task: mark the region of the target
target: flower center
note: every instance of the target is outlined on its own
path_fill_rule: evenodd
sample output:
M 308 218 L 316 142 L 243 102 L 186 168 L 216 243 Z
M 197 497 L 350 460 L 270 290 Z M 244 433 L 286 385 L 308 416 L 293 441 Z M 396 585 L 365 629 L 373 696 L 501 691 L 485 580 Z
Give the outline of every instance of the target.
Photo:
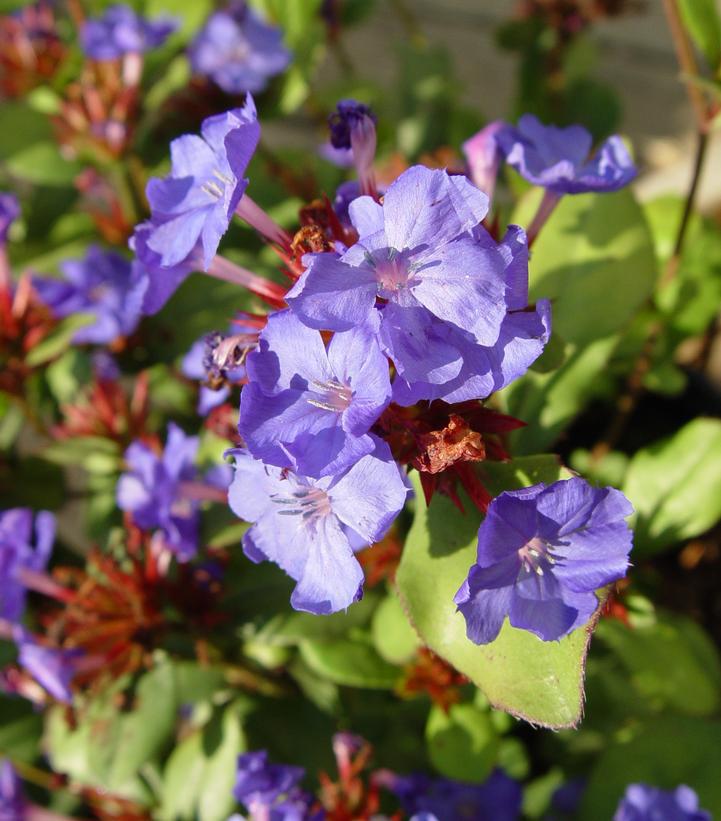
M 351 404 L 353 393 L 351 387 L 336 379 L 332 379 L 326 382 L 310 381 L 310 388 L 306 400 L 309 404 L 322 409 L 339 413 L 344 412 Z
M 386 258 L 372 257 L 372 263 L 376 273 L 376 277 L 383 296 L 395 294 L 407 287 L 411 269 L 406 258 L 394 248 L 388 248 Z
M 232 180 L 217 168 L 212 171 L 212 178 L 208 178 L 202 183 L 201 188 L 211 199 L 216 201 L 222 199 L 225 193 L 225 186 L 232 183 Z
M 538 537 L 534 537 L 517 552 L 522 564 L 523 572 L 528 574 L 535 573 L 540 576 L 544 576 L 544 565 L 546 566 L 555 564 L 555 559 L 551 554 L 550 547 Z
M 279 511 L 279 515 L 292 516 L 301 516 L 304 521 L 312 521 L 325 516 L 331 512 L 330 498 L 326 492 L 320 488 L 307 485 L 300 485 L 286 497 L 279 494 L 271 494 L 270 498 L 276 504 L 285 506 Z

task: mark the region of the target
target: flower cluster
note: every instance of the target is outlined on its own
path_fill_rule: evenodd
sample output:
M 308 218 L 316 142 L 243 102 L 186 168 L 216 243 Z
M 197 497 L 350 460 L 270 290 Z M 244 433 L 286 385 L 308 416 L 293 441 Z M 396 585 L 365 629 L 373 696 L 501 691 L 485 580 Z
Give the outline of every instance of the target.
M 89 57 L 96 60 L 110 60 L 117 59 L 127 54 L 139 54 L 153 48 L 160 46 L 177 27 L 178 23 L 171 19 L 145 20 L 128 6 L 117 4 L 107 7 L 102 16 L 86 21 L 82 27 L 80 39 L 83 51 Z
M 263 21 L 258 14 L 241 1 L 232 4 L 227 10 L 217 11 L 211 15 L 190 46 L 189 56 L 193 70 L 200 75 L 208 75 L 223 91 L 232 94 L 263 91 L 270 78 L 284 71 L 291 59 L 291 55 L 282 43 L 283 35 L 281 30 Z
M 199 136 L 185 135 L 171 143 L 171 176 L 148 183 L 151 219 L 136 229 L 133 246 L 149 277 L 144 311 L 157 310 L 191 269 L 246 286 L 277 310 L 235 334 L 210 336 L 201 363 L 197 347 L 184 366 L 187 373 L 206 377 L 200 408 L 203 413 L 226 401 L 228 384 L 242 383 L 238 430 L 244 446 L 232 449 L 236 472 L 227 498 L 234 513 L 252 524 L 242 542 L 251 561 L 273 560 L 297 583 L 291 601 L 295 608 L 321 614 L 342 610 L 363 595 L 363 573 L 354 553 L 382 539 L 409 495 L 403 463 L 421 469 L 428 498 L 439 487 L 459 501 L 452 484 L 458 480 L 483 511 L 490 501 L 470 463 L 494 456 L 492 438 L 484 438 L 480 402 L 522 375 L 543 351 L 551 331 L 551 306 L 546 299 L 528 305 L 529 245 L 525 230 L 513 224 L 498 238 L 485 227 L 490 198 L 467 177 L 418 165 L 407 169 L 380 196 L 374 183 L 375 114 L 355 100 L 342 100 L 329 121 L 333 148 L 352 152 L 361 183 L 343 190 L 337 209 L 290 238 L 248 196 L 244 173 L 261 137 L 255 106 L 249 94 L 243 107 L 205 120 Z M 545 640 L 556 639 L 588 621 L 598 606 L 594 591 L 624 574 L 630 542 L 622 517 L 631 512 L 614 491 L 597 491 L 580 480 L 553 488 L 530 488 L 523 500 L 558 508 L 540 523 L 530 513 L 520 541 L 504 533 L 488 537 L 500 544 L 487 550 L 480 541 L 478 562 L 456 598 L 474 641 L 492 641 L 508 612 L 514 626 L 531 630 Z M 517 132 L 496 123 L 469 142 L 482 152 L 487 172 L 505 150 L 507 161 L 533 171 L 533 180 L 556 192 L 556 177 L 581 180 L 562 189 L 575 192 L 582 185 L 611 190 L 629 180 L 633 168 L 617 139 L 586 163 L 590 140 L 576 128 L 560 132 L 523 119 Z M 217 250 L 234 214 L 256 229 L 284 259 L 293 283 L 285 289 L 229 262 Z M 161 526 L 175 549 L 184 541 L 157 517 L 170 502 L 132 505 L 120 492 L 121 504 L 142 526 Z M 607 545 L 591 561 L 601 531 L 609 526 L 618 536 L 612 556 Z M 484 527 L 489 530 L 508 501 L 502 496 L 493 503 Z M 577 507 L 554 499 L 571 486 L 579 497 Z M 439 429 L 418 420 L 436 416 L 440 407 L 448 409 Z M 497 418 L 495 430 L 511 429 Z M 499 445 L 494 458 L 506 458 Z
M 171 423 L 168 427 L 167 443 L 161 457 L 144 442 L 133 442 L 124 454 L 128 471 L 121 476 L 117 486 L 117 503 L 120 508 L 128 512 L 139 527 L 150 530 L 157 529 L 158 545 L 167 549 L 181 561 L 187 561 L 195 555 L 198 546 L 199 506 L 202 501 L 225 501 L 229 477 L 222 466 L 208 473 L 204 481 L 198 481 L 194 461 L 199 443 L 197 437 L 186 436 L 180 428 Z
M 119 254 L 111 251 L 105 251 L 97 246 L 90 246 L 83 259 L 68 260 L 61 264 L 63 279 L 33 277 L 33 287 L 40 298 L 56 318 L 64 318 L 87 312 L 93 320 L 75 332 L 73 341 L 77 343 L 106 344 L 113 342 L 117 337 L 126 336 L 134 331 L 140 319 L 143 302 L 148 285 L 148 279 L 144 268 L 137 261 L 131 262 Z

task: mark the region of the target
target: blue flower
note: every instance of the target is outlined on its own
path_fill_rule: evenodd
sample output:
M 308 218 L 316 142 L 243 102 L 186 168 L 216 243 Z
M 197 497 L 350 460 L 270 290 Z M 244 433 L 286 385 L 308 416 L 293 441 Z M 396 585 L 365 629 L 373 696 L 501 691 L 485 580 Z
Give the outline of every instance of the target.
M 156 218 L 136 225 L 128 244 L 136 256 L 136 260 L 146 273 L 148 282 L 142 305 L 142 315 L 152 315 L 161 310 L 176 290 L 192 272 L 202 270 L 204 266 L 203 248 L 199 239 L 184 258 L 168 267 L 162 264 L 163 255 L 149 246 L 149 241 L 163 224 L 171 220 L 170 218 L 162 219 Z
M 493 500 L 479 529 L 477 560 L 454 599 L 465 619 L 468 637 L 477 644 L 487 644 L 496 638 L 507 615 L 512 626 L 530 631 L 545 641 L 556 640 L 588 622 L 598 607 L 595 591 L 625 575 L 633 537 L 624 519 L 634 511 L 622 492 L 611 488 L 595 488 L 579 477 L 546 485 L 541 483 L 521 490 L 503 492 Z
M 311 818 L 320 819 L 323 815 L 311 812 L 312 798 L 298 786 L 306 771 L 300 767 L 268 763 L 267 751 L 261 750 L 243 754 L 238 757 L 236 782 L 233 794 L 236 799 L 248 808 L 251 819 L 267 819 L 267 821 L 307 821 Z
M 165 545 L 182 561 L 192 558 L 197 549 L 199 522 L 199 514 L 197 501 L 183 494 L 183 483 L 193 483 L 197 477 L 194 462 L 199 443 L 197 437 L 187 437 L 179 427 L 169 423 L 167 441 L 163 454 L 159 456 L 145 444 L 138 442 L 131 444 L 126 451 L 125 458 L 129 470 L 119 478 L 116 495 L 119 507 L 131 513 L 134 522 L 140 527 L 146 529 L 160 528 Z
M 316 477 L 338 473 L 375 449 L 375 440 L 367 433 L 391 400 L 388 363 L 372 335 L 363 327 L 334 335 L 326 349 L 320 333 L 306 327 L 287 310 L 270 317 L 261 335 L 258 349 L 249 355 L 247 361 L 248 383 L 242 390 L 239 431 L 251 454 L 269 464 L 292 469 L 304 475 Z
M 407 776 L 401 776 L 382 770 L 377 782 L 388 788 L 397 795 L 404 810 L 418 819 L 437 819 L 441 821 L 465 821 L 469 819 L 491 818 L 495 821 L 516 821 L 520 816 L 522 793 L 521 786 L 501 771 L 496 769 L 483 784 L 470 784 L 441 778 L 435 779 L 420 773 Z
M 398 365 L 404 367 L 409 357 L 386 331 L 387 326 L 408 327 L 408 336 L 413 336 L 413 327 L 421 320 L 436 318 L 472 333 L 480 344 L 492 344 L 497 339 L 505 312 L 503 275 L 495 260 L 488 260 L 470 234 L 487 212 L 487 197 L 462 178 L 416 166 L 403 173 L 387 190 L 382 207 L 369 197 L 360 197 L 350 204 L 350 216 L 360 240 L 340 257 L 331 253 L 309 255 L 307 270 L 288 294 L 287 303 L 308 327 L 342 331 L 367 323 L 379 312 L 381 339 Z M 418 367 L 430 373 L 441 366 L 436 353 L 417 351 L 421 358 Z M 375 307 L 380 298 L 381 310 Z
M 506 126 L 502 121 L 494 121 L 485 127 L 463 143 L 462 148 L 468 166 L 469 176 L 477 187 L 492 200 L 499 166 L 502 158 L 496 137 L 499 131 Z
M 637 171 L 620 137 L 614 136 L 607 138 L 591 158 L 592 138 L 586 128 L 576 125 L 565 128 L 545 126 L 533 115 L 525 115 L 520 118 L 517 128 L 507 123 L 492 136 L 508 164 L 514 168 L 528 181 L 558 194 L 576 194 L 590 192 L 608 192 L 617 190 L 627 185 L 636 175 Z
M 20 208 L 18 200 L 15 194 L 0 192 L 0 246 L 7 242 L 7 236 L 12 223 L 16 220 L 20 213 Z
M 699 800 L 695 791 L 683 784 L 671 792 L 640 783 L 629 785 L 613 817 L 613 821 L 712 821 L 711 813 L 699 808 Z
M 248 183 L 243 176 L 258 143 L 260 130 L 253 98 L 248 94 L 244 107 L 205 119 L 201 127 L 202 136 L 184 135 L 171 142 L 171 175 L 162 179 L 154 178 L 149 181 L 146 191 L 153 217 L 146 229 L 148 233 L 144 240 L 148 248 L 160 255 L 160 265 L 170 268 L 186 262 L 199 241 L 202 245 L 203 267 L 208 268 Z
M 335 111 L 331 113 L 328 119 L 330 134 L 330 143 L 336 149 L 351 149 L 363 133 L 374 129 L 378 119 L 369 106 L 352 99 L 345 99 L 338 102 Z
M 290 53 L 283 45 L 283 32 L 278 28 L 267 24 L 250 8 L 243 4 L 229 11 L 219 11 L 212 14 L 189 48 L 189 56 L 193 70 L 198 74 L 210 76 L 217 85 L 228 93 L 259 92 L 265 88 L 270 78 L 284 71 L 291 59 Z
M 382 351 L 393 360 L 398 376 L 394 385 L 394 401 L 410 405 L 421 399 L 443 398 L 449 401 L 484 397 L 523 373 L 542 350 L 550 331 L 549 306 L 542 301 L 535 311 L 527 312 L 528 257 L 524 231 L 514 226 L 499 246 L 478 223 L 486 214 L 488 198 L 464 178 L 418 166 L 405 171 L 387 190 L 382 207 L 367 196 L 353 200 L 349 207 L 350 218 L 359 234 L 359 241 L 340 256 L 330 253 L 307 255 L 307 270 L 287 295 L 291 310 L 309 327 L 342 331 L 364 324 L 375 328 Z
M 82 49 L 86 56 L 96 60 L 113 60 L 130 53 L 141 53 L 161 45 L 178 26 L 177 21 L 168 18 L 152 20 L 146 20 L 141 17 L 129 6 L 118 4 L 108 7 L 101 17 L 87 20 L 82 26 L 80 38 Z
M 45 570 L 52 551 L 55 535 L 55 517 L 47 511 L 39 512 L 35 518 L 33 546 L 33 512 L 25 508 L 16 508 L 0 512 L 0 618 L 12 622 L 18 622 L 23 616 L 26 598 L 26 586 L 23 582 L 23 574 L 41 573 Z
M 40 298 L 50 309 L 56 317 L 63 318 L 79 313 L 88 313 L 94 315 L 94 322 L 77 330 L 73 337 L 75 343 L 107 344 L 120 336 L 126 336 L 134 331 L 140 318 L 142 306 L 148 284 L 147 276 L 143 267 L 112 251 L 106 251 L 95 245 L 89 247 L 84 258 L 65 261 L 60 266 L 64 279 L 33 277 L 33 285 Z
M 82 650 L 78 649 L 67 650 L 48 647 L 39 644 L 29 632 L 20 626 L 15 629 L 15 640 L 18 647 L 18 662 L 53 698 L 63 703 L 72 704 L 72 693 L 70 685 L 77 671 L 76 663 L 83 654 Z
M 0 762 L 0 820 L 5 821 L 23 821 L 26 817 L 26 806 L 20 780 L 14 768 L 9 760 L 3 758 Z
M 386 444 L 378 440 L 375 452 L 361 458 L 348 470 L 334 477 L 310 478 L 262 463 L 243 450 L 231 450 L 235 458 L 235 476 L 229 491 L 229 503 L 236 515 L 253 524 L 243 537 L 243 550 L 253 562 L 272 560 L 297 582 L 291 598 L 293 608 L 319 614 L 327 614 L 346 608 L 362 596 L 363 572 L 353 552 L 381 540 L 404 505 L 408 492 L 407 485 Z
M 480 225 L 472 234 L 489 259 L 496 258 L 495 267 L 503 272 L 507 313 L 502 321 L 498 337 L 492 345 L 479 345 L 471 334 L 427 315 L 414 314 L 415 326 L 402 327 L 400 315 L 398 325 L 388 324 L 386 331 L 395 351 L 409 349 L 401 367 L 396 359 L 398 374 L 393 384 L 393 401 L 404 406 L 410 406 L 423 399 L 440 399 L 452 403 L 485 397 L 509 384 L 526 372 L 528 368 L 541 354 L 551 334 L 551 309 L 548 300 L 539 300 L 534 309 L 528 309 L 528 247 L 525 232 L 517 226 L 510 226 L 500 244 L 496 244 Z M 432 350 L 441 362 L 444 354 L 454 367 L 438 372 L 424 373 L 414 357 L 416 351 L 420 357 L 422 349 Z

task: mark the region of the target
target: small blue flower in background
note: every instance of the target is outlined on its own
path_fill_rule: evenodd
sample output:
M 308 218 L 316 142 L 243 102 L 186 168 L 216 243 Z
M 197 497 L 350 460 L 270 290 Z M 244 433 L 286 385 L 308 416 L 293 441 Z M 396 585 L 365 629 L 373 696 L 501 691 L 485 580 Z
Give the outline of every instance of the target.
M 565 128 L 543 125 L 534 115 L 525 115 L 520 118 L 517 128 L 507 123 L 492 135 L 507 163 L 528 181 L 558 194 L 576 194 L 590 192 L 608 192 L 617 190 L 627 185 L 636 176 L 637 171 L 623 142 L 618 136 L 609 137 L 589 159 L 592 143 L 592 136 L 584 127 L 576 125 Z
M 261 750 L 243 754 L 238 757 L 236 782 L 233 792 L 234 797 L 248 808 L 250 819 L 266 819 L 270 821 L 309 821 L 309 819 L 321 819 L 324 814 L 311 812 L 312 798 L 298 786 L 306 771 L 301 767 L 269 763 L 266 750 Z
M 295 474 L 288 470 L 266 465 L 241 449 L 228 451 L 235 457 L 235 476 L 227 496 L 232 510 L 241 518 L 254 524 L 243 537 L 243 551 L 254 562 L 269 560 L 275 562 L 297 583 L 291 598 L 291 605 L 296 609 L 324 615 L 346 608 L 362 596 L 363 572 L 353 552 L 381 540 L 402 508 L 410 491 L 386 444 L 378 440 L 375 453 L 362 457 L 348 470 L 334 477 L 315 479 Z
M 557 640 L 589 621 L 599 604 L 595 591 L 625 575 L 633 537 L 625 520 L 634 510 L 621 492 L 612 488 L 595 488 L 579 477 L 546 485 L 542 483 L 520 490 L 504 492 L 493 500 L 479 529 L 477 561 L 454 599 L 465 619 L 468 637 L 477 644 L 489 643 L 496 638 L 507 615 L 513 627 L 531 631 L 545 641 Z
M 201 125 L 201 135 L 184 135 L 171 142 L 171 174 L 163 179 L 154 178 L 149 181 L 146 192 L 153 214 L 145 241 L 149 249 L 160 255 L 160 264 L 168 268 L 186 261 L 198 242 L 202 244 L 204 269 L 208 268 L 248 183 L 243 176 L 259 141 L 260 129 L 253 99 L 249 94 L 243 107 L 207 118 Z
M 3 758 L 0 762 L 0 820 L 5 821 L 22 821 L 26 816 L 26 810 L 25 801 L 20 780 L 14 768 L 9 760 Z
M 17 219 L 20 214 L 20 207 L 17 197 L 13 194 L 0 192 L 0 245 L 4 245 L 7 241 L 8 232 L 13 222 Z
M 131 513 L 134 521 L 139 527 L 146 529 L 160 528 L 166 546 L 182 561 L 186 561 L 194 556 L 197 550 L 199 522 L 198 502 L 183 496 L 182 482 L 195 482 L 197 473 L 194 462 L 199 443 L 197 437 L 185 435 L 183 431 L 171 422 L 168 426 L 167 442 L 161 457 L 143 443 L 135 442 L 126 449 L 125 458 L 129 470 L 120 477 L 117 487 L 117 501 L 120 508 Z
M 306 327 L 287 310 L 272 315 L 261 335 L 258 349 L 248 356 L 247 367 L 249 381 L 242 391 L 239 430 L 251 454 L 269 464 L 291 468 L 301 474 L 316 477 L 340 472 L 375 449 L 375 439 L 367 433 L 391 400 L 388 363 L 371 333 L 363 327 L 334 335 L 326 349 L 320 333 Z
M 641 783 L 629 785 L 613 817 L 613 821 L 711 821 L 712 817 L 711 813 L 699 808 L 699 799 L 694 790 L 685 785 L 680 785 L 674 790 L 664 790 Z
M 83 655 L 82 649 L 69 650 L 58 649 L 44 646 L 38 643 L 30 633 L 19 625 L 15 632 L 15 639 L 18 649 L 18 663 L 56 700 L 66 704 L 72 704 L 72 692 L 70 687 L 72 680 L 77 672 L 76 663 Z
M 336 109 L 328 118 L 331 145 L 337 149 L 351 149 L 359 136 L 359 132 L 374 128 L 377 123 L 377 118 L 369 106 L 352 99 L 345 99 L 338 102 Z
M 236 3 L 227 11 L 219 11 L 212 14 L 189 47 L 189 57 L 194 72 L 211 77 L 216 84 L 227 93 L 260 92 L 266 87 L 270 78 L 284 71 L 291 59 L 291 54 L 283 44 L 283 32 L 277 27 L 267 24 L 251 9 L 243 3 Z
M 501 161 L 501 154 L 496 137 L 499 131 L 506 126 L 502 121 L 494 121 L 463 143 L 462 150 L 466 159 L 470 180 L 492 200 L 499 166 Z
M 87 20 L 82 27 L 80 37 L 81 47 L 86 56 L 96 60 L 115 60 L 126 54 L 141 53 L 161 45 L 178 27 L 178 22 L 169 18 L 162 18 L 154 20 L 147 20 L 141 17 L 129 6 L 119 4 L 108 7 L 100 17 Z
M 26 595 L 26 585 L 22 582 L 23 572 L 41 573 L 45 570 L 52 551 L 55 535 L 55 517 L 47 511 L 41 511 L 35 515 L 34 534 L 33 540 L 33 512 L 26 508 L 16 508 L 0 512 L 0 618 L 16 623 L 22 618 L 25 607 Z
M 144 268 L 120 255 L 93 245 L 89 247 L 84 258 L 67 261 L 59 265 L 64 279 L 33 277 L 33 285 L 39 297 L 57 318 L 63 318 L 79 313 L 93 314 L 94 322 L 77 330 L 73 337 L 74 342 L 80 344 L 105 344 L 133 332 L 139 321 L 148 281 Z
M 434 779 L 422 773 L 400 776 L 388 771 L 380 771 L 376 778 L 378 784 L 387 788 L 396 794 L 404 810 L 418 819 L 436 819 L 440 821 L 463 821 L 487 818 L 496 821 L 516 821 L 520 816 L 522 796 L 521 786 L 500 770 L 495 770 L 483 784 L 470 784 L 442 778 Z

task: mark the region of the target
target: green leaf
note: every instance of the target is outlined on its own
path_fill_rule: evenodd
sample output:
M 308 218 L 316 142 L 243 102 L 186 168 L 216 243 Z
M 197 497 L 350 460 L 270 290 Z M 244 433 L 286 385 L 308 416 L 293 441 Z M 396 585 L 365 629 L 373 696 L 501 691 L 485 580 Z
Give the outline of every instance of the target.
M 324 641 L 318 640 L 303 640 L 299 646 L 301 658 L 315 673 L 337 684 L 354 687 L 374 689 L 391 689 L 399 679 L 400 670 L 380 657 L 368 639 L 362 636 L 351 639 L 333 640 Z
M 221 711 L 217 711 L 202 729 L 193 733 L 176 746 L 166 765 L 163 782 L 161 817 L 165 821 L 202 819 L 202 821 L 225 821 L 235 806 L 232 790 L 235 781 L 237 756 L 247 748 L 240 719 L 247 708 L 246 702 L 235 702 Z
M 473 704 L 456 704 L 451 706 L 447 713 L 436 705 L 431 709 L 426 728 L 426 738 L 429 757 L 435 768 L 443 775 L 449 778 L 470 783 L 481 783 L 487 778 L 494 766 L 499 752 L 499 740 L 487 710 L 483 711 Z
M 83 386 L 92 381 L 92 360 L 88 353 L 76 348 L 71 348 L 47 368 L 46 376 L 50 390 L 58 403 L 67 403 L 77 399 Z
M 153 799 L 139 774 L 144 764 L 155 759 L 171 738 L 175 724 L 177 705 L 173 667 L 169 664 L 162 664 L 141 677 L 133 695 L 132 708 L 120 713 L 115 700 L 123 682 L 91 702 L 78 716 L 77 723 L 70 724 L 64 708 L 53 708 L 48 712 L 46 737 L 52 769 L 66 773 L 79 784 L 99 787 L 145 805 Z
M 82 165 L 74 161 L 67 160 L 61 156 L 55 143 L 49 142 L 38 142 L 14 153 L 6 162 L 6 167 L 11 174 L 23 180 L 31 183 L 52 186 L 70 186 L 82 169 Z
M 52 130 L 48 118 L 44 115 L 33 109 L 24 102 L 17 100 L 3 100 L 3 117 L 6 123 L 12 123 L 13 127 L 3 128 L 0 134 L 0 160 L 7 160 L 16 153 L 35 143 L 52 139 Z
M 467 507 L 468 513 L 462 516 L 447 498 L 436 495 L 429 509 L 424 505 L 422 493 L 417 489 L 417 513 L 406 543 L 397 575 L 397 582 L 404 608 L 424 642 L 435 652 L 472 680 L 494 706 L 536 724 L 552 727 L 576 726 L 582 711 L 584 665 L 591 629 L 587 626 L 556 642 L 543 642 L 531 633 L 513 628 L 506 621 L 498 638 L 489 645 L 477 646 L 466 637 L 465 622 L 453 603 L 453 598 L 475 560 L 479 519 L 471 503 Z M 482 465 L 491 492 L 531 485 L 539 481 L 552 482 L 564 475 L 556 457 L 545 455 L 521 458 L 505 464 L 487 462 Z
M 400 665 L 408 662 L 412 659 L 420 645 L 419 639 L 408 619 L 396 594 L 390 593 L 380 604 L 374 613 L 371 629 L 374 645 L 380 656 L 390 663 Z
M 620 331 L 651 295 L 656 281 L 657 269 L 653 240 L 642 210 L 629 189 L 613 193 L 576 195 L 563 197 L 536 240 L 530 265 L 530 300 L 553 299 L 553 327 L 566 342 L 584 346 Z M 539 201 L 540 192 L 534 190 L 521 200 L 511 222 L 528 225 Z M 589 322 L 589 305 L 594 310 Z
M 714 525 L 721 517 L 721 420 L 710 419 L 694 419 L 673 436 L 641 450 L 632 459 L 623 489 L 635 508 L 637 514 L 634 555 L 647 555 L 702 533 Z
M 37 757 L 42 731 L 42 717 L 30 702 L 13 697 L 2 695 L 0 699 L 0 757 L 8 756 L 12 758 L 26 762 L 32 762 Z
M 712 642 L 701 628 L 689 619 L 665 613 L 653 624 L 630 628 L 615 620 L 606 619 L 599 624 L 597 634 L 599 640 L 614 651 L 629 674 L 632 685 L 647 702 L 650 708 L 659 711 L 669 709 L 691 715 L 713 715 L 721 705 L 721 662 Z
M 606 375 L 606 368 L 617 341 L 616 336 L 596 341 L 581 349 L 572 348 L 564 365 L 556 371 L 541 374 L 529 372 L 500 393 L 507 413 L 524 420 L 534 420 L 532 424 L 513 432 L 511 437 L 513 453 L 526 454 L 537 452 L 551 446 L 570 422 L 574 420 L 581 409 L 592 399 L 610 392 L 613 388 Z
M 310 81 L 315 68 L 324 52 L 325 32 L 319 8 L 321 0 L 252 0 L 251 5 L 255 6 L 265 18 L 278 25 L 283 31 L 285 44 L 292 53 L 293 58 L 288 68 L 280 80 L 281 85 L 279 106 L 282 112 L 289 113 L 296 109 L 307 97 L 311 88 Z
M 715 0 L 679 0 L 679 7 L 684 24 L 690 35 L 698 48 L 704 55 L 713 73 L 717 71 L 721 62 L 721 22 L 719 18 L 719 12 Z
M 73 336 L 77 330 L 90 324 L 95 321 L 94 315 L 81 313 L 69 316 L 59 322 L 48 335 L 29 352 L 26 358 L 26 363 L 32 367 L 37 367 L 60 355 L 70 346 Z
M 640 725 L 625 733 L 619 734 L 604 750 L 593 769 L 578 815 L 580 821 L 609 821 L 628 784 L 641 782 L 667 789 L 674 789 L 680 784 L 686 784 L 698 793 L 701 807 L 711 812 L 713 816 L 721 814 L 721 780 L 718 776 L 718 751 L 721 734 L 721 722 L 687 717 L 656 716 L 650 723 Z
M 368 591 L 361 600 L 346 610 L 326 616 L 319 616 L 307 613 L 295 612 L 284 613 L 266 625 L 258 637 L 262 642 L 286 645 L 295 645 L 306 640 L 328 640 L 341 638 L 368 625 L 378 602 L 378 595 L 373 591 Z

